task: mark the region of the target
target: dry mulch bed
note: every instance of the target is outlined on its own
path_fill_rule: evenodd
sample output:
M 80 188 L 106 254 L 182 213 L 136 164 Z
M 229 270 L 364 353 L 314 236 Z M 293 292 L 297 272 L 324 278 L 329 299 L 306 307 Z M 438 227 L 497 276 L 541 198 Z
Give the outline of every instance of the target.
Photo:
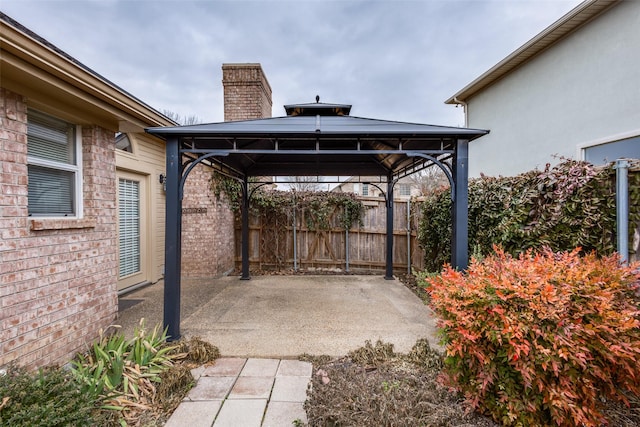
M 425 339 L 418 341 L 409 354 L 394 354 L 392 344 L 386 344 L 379 341 L 373 346 L 369 341 L 361 348 L 352 352 L 346 357 L 333 360 L 302 355 L 302 359 L 314 362 L 314 373 L 305 408 L 307 413 L 309 426 L 335 427 L 340 426 L 468 426 L 488 427 L 497 425 L 487 418 L 470 412 L 459 397 L 438 384 L 437 377 L 442 367 L 442 356 L 431 348 Z

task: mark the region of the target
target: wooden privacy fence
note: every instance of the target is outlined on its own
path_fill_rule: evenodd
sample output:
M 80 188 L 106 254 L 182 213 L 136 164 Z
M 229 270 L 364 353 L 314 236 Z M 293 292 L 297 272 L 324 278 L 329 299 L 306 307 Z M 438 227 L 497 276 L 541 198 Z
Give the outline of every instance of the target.
M 376 197 L 360 197 L 360 201 L 366 206 L 362 226 L 355 225 L 347 231 L 339 225 L 337 208 L 329 217 L 328 228 L 318 230 L 310 229 L 307 223 L 304 211 L 292 210 L 288 216 L 286 224 L 276 226 L 268 225 L 269 221 L 256 215 L 250 215 L 249 226 L 249 258 L 251 270 L 309 270 L 336 269 L 347 272 L 379 271 L 384 273 L 386 256 L 386 208 L 384 199 Z M 395 200 L 394 204 L 393 251 L 393 269 L 396 274 L 405 273 L 412 268 L 423 269 L 424 254 L 418 246 L 416 236 L 418 221 L 410 200 Z M 241 229 L 240 222 L 236 220 L 235 231 L 236 248 L 235 253 L 236 269 L 241 269 Z

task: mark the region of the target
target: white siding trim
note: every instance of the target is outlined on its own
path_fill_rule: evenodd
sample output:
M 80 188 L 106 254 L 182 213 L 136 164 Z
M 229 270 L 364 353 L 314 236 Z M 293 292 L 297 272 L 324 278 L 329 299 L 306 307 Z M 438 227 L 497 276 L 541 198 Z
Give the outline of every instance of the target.
M 83 207 L 84 203 L 83 194 L 83 168 L 82 145 L 82 128 L 80 125 L 76 125 L 76 142 L 75 146 L 77 163 L 77 169 L 75 187 L 76 218 L 83 218 Z

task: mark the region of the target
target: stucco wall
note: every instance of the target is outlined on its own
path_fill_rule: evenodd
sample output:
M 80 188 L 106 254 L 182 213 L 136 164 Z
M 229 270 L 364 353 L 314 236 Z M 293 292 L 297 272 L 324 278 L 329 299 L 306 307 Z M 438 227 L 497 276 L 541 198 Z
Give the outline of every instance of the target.
M 627 137 L 640 133 L 640 80 L 637 73 L 640 68 L 640 32 L 638 28 L 640 21 L 640 2 L 624 1 L 598 17 L 490 87 L 468 100 L 468 127 L 490 129 L 491 133 L 471 143 L 469 149 L 469 176 L 478 176 L 481 172 L 488 175 L 512 175 L 559 161 L 553 155 L 575 158 L 579 152 L 578 146 L 593 141 L 616 140 L 622 135 Z
M 27 122 L 28 98 L 0 87 L 0 359 L 0 367 L 12 362 L 31 367 L 68 362 L 76 352 L 84 350 L 97 335 L 99 329 L 108 326 L 117 314 L 116 273 L 117 256 L 116 231 L 115 143 L 114 133 L 96 125 L 82 124 L 83 197 L 84 217 L 77 219 L 56 219 L 28 217 Z

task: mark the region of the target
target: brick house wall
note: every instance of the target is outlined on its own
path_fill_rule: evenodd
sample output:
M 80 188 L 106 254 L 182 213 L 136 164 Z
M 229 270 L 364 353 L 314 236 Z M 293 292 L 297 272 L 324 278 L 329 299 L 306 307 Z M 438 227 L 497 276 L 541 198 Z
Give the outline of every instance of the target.
M 234 269 L 235 240 L 234 235 L 234 214 L 223 197 L 218 201 L 211 191 L 211 169 L 199 164 L 192 170 L 185 183 L 183 203 L 182 230 L 182 257 L 181 268 L 182 276 L 187 278 L 214 277 L 229 273 Z M 271 88 L 262 69 L 260 64 L 222 64 L 223 76 L 225 121 L 245 120 L 271 117 L 272 99 Z
M 228 273 L 233 269 L 234 241 L 234 215 L 227 202 L 222 198 L 218 201 L 210 190 L 211 169 L 205 166 L 200 165 L 192 170 L 185 183 L 183 204 L 182 227 L 182 259 L 181 266 L 182 276 L 191 278 L 206 277 L 216 277 Z
M 116 273 L 117 255 L 116 232 L 116 180 L 114 132 L 94 125 L 82 125 L 83 183 L 83 219 L 32 219 L 28 218 L 27 121 L 27 98 L 0 87 L 0 234 L 0 367 L 12 362 L 25 366 L 39 366 L 65 363 L 94 340 L 99 330 L 109 325 L 115 318 L 117 312 Z

